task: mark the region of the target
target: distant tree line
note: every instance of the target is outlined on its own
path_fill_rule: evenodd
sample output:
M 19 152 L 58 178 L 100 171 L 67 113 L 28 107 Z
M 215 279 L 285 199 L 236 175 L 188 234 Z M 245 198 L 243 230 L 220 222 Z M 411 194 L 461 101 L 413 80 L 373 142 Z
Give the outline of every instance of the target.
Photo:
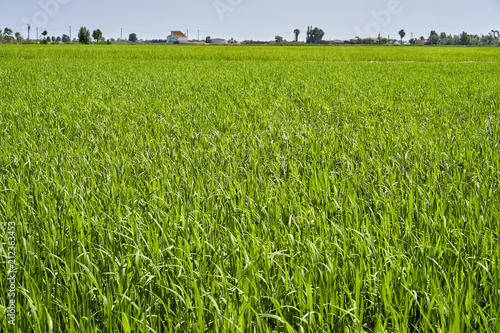
M 464 31 L 458 35 L 453 35 L 442 32 L 439 35 L 434 29 L 429 33 L 428 37 L 412 38 L 405 44 L 404 39 L 406 32 L 402 28 L 398 33 L 400 38 L 399 42 L 402 45 L 406 44 L 413 45 L 460 45 L 483 46 L 500 46 L 500 31 L 494 30 L 485 35 L 469 34 Z M 77 42 L 82 44 L 99 43 L 129 42 L 134 43 L 138 41 L 138 35 L 132 32 L 126 40 L 105 39 L 100 29 L 93 30 L 92 35 L 86 27 L 81 27 L 78 32 L 78 37 L 71 40 L 69 35 L 64 34 L 62 36 L 49 36 L 46 30 L 42 31 L 41 35 L 34 38 L 36 42 L 45 44 L 52 43 L 64 43 Z M 319 44 L 323 44 L 329 42 L 323 40 L 325 32 L 318 27 L 308 26 L 307 29 L 305 42 L 299 42 L 299 36 L 301 32 L 299 29 L 294 29 L 293 33 L 294 37 L 294 41 L 288 41 L 281 36 L 275 36 L 274 41 L 263 41 L 245 40 L 241 44 L 263 44 L 286 45 Z M 384 38 L 379 35 L 377 38 L 361 38 L 357 36 L 352 39 L 341 41 L 334 41 L 344 44 L 371 44 L 388 45 L 398 43 L 397 39 Z M 21 33 L 15 32 L 11 29 L 7 27 L 0 31 L 0 42 L 7 43 L 30 43 L 30 39 L 25 40 Z M 165 40 L 155 39 L 145 42 L 155 44 L 167 42 Z M 208 36 L 205 42 L 209 43 L 212 39 Z M 29 36 L 31 26 L 28 26 L 28 34 Z M 232 44 L 237 42 L 233 39 L 231 39 Z
M 91 37 L 90 31 L 85 27 L 81 27 L 79 30 L 78 35 L 78 42 L 82 44 L 89 44 L 92 42 Z M 94 39 L 95 43 L 105 43 L 110 44 L 116 40 L 112 39 L 108 39 L 107 42 L 103 37 L 102 31 L 99 29 L 95 29 L 92 34 L 92 38 Z M 133 43 L 137 41 L 138 39 L 137 35 L 134 33 L 130 33 L 128 41 Z
M 33 36 L 33 38 L 29 38 L 29 33 L 31 32 L 31 28 L 28 24 L 28 38 L 26 39 L 18 32 L 13 33 L 13 30 L 7 27 L 4 30 L 0 29 L 0 43 L 38 43 L 42 44 L 55 43 L 68 43 L 72 42 L 75 43 L 90 44 L 93 38 L 95 43 L 105 43 L 109 44 L 115 42 L 124 42 L 124 40 L 116 40 L 113 38 L 106 40 L 103 36 L 102 31 L 99 29 L 94 30 L 91 35 L 89 30 L 85 27 L 81 27 L 78 32 L 78 37 L 71 40 L 70 36 L 64 34 L 61 36 L 49 36 L 47 30 L 42 31 L 39 36 Z M 135 42 L 139 39 L 135 33 L 130 33 L 128 40 L 130 42 Z
M 429 37 L 427 40 L 423 35 L 418 39 L 410 39 L 410 44 L 416 44 L 418 40 L 425 41 L 425 44 L 432 45 L 460 45 L 483 46 L 499 46 L 500 40 L 500 34 L 498 30 L 493 30 L 488 34 L 484 35 L 470 34 L 464 31 L 458 35 L 453 35 L 442 32 L 439 34 L 434 30 L 432 30 L 429 35 Z
M 469 34 L 465 31 L 458 35 L 447 34 L 443 32 L 439 34 L 433 29 L 427 39 L 423 36 L 418 39 L 414 38 L 410 39 L 407 44 L 412 45 L 459 45 L 482 46 L 500 46 L 500 32 L 497 30 L 493 30 L 489 33 L 485 35 Z M 344 44 L 362 44 L 369 45 L 373 44 L 384 45 L 405 44 L 404 39 L 406 32 L 402 28 L 398 33 L 400 40 L 385 38 L 379 35 L 377 38 L 361 38 L 357 36 L 355 38 L 341 41 L 334 41 Z M 323 40 L 325 34 L 323 30 L 316 27 L 308 26 L 306 34 L 306 39 L 305 44 L 323 44 L 328 42 Z M 299 29 L 293 30 L 295 42 L 288 42 L 281 36 L 275 36 L 274 44 L 286 45 L 304 44 L 298 41 L 300 33 Z M 244 41 L 243 44 L 268 44 L 273 42 L 255 41 Z

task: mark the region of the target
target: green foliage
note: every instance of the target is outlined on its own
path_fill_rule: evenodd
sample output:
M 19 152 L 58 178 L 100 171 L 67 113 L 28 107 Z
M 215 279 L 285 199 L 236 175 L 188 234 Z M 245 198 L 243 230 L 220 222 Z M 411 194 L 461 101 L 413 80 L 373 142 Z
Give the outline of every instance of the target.
M 133 43 L 137 41 L 138 39 L 136 34 L 135 33 L 131 33 L 129 36 L 128 40 Z
M 314 43 L 319 44 L 324 36 L 324 34 L 325 34 L 323 30 L 316 27 L 313 30 L 312 26 L 310 27 L 308 27 L 306 41 L 306 43 Z
M 14 38 L 12 35 L 13 34 L 13 30 L 7 27 L 3 29 L 3 33 L 1 29 L 0 30 L 0 41 L 9 42 L 13 43 L 15 39 Z M 16 39 L 17 39 L 17 35 L 16 34 Z M 19 33 L 15 33 L 17 34 Z
M 471 41 L 471 38 L 469 34 L 468 33 L 464 31 L 460 36 L 460 41 L 462 45 L 469 45 Z
M 275 43 L 280 43 L 284 41 L 284 38 L 281 36 L 275 36 Z
M 429 39 L 430 43 L 434 45 L 439 43 L 440 42 L 440 38 L 436 31 L 432 30 L 430 34 Z
M 38 45 L 0 45 L 0 84 L 6 88 L 0 101 L 0 228 L 5 236 L 7 221 L 16 223 L 17 300 L 17 332 L 499 332 L 500 255 L 498 226 L 500 206 L 500 121 L 498 93 L 500 53 L 498 48 L 284 47 L 190 47 L 133 45 L 42 47 Z M 1 332 L 12 332 L 4 316 L 0 318 Z M 7 246 L 0 246 L 0 260 L 7 263 Z M 3 269 L 0 274 L 0 290 L 8 289 Z M 0 297 L 0 307 L 5 310 L 8 299 Z
M 78 36 L 78 40 L 80 44 L 89 44 L 91 43 L 91 39 L 90 32 L 86 27 L 82 27 L 79 29 Z
M 97 42 L 101 40 L 103 36 L 102 37 L 102 33 L 100 29 L 97 29 L 93 31 L 92 35 L 93 39 Z
M 431 35 L 429 39 L 431 44 L 435 44 L 434 45 L 439 43 L 440 40 L 438 35 Z
M 295 42 L 298 42 L 298 36 L 300 35 L 300 31 L 299 29 L 295 29 L 294 32 L 295 38 Z
M 405 37 L 406 33 L 404 29 L 403 29 L 398 32 L 400 33 L 398 33 L 401 39 L 401 44 L 404 37 Z
M 13 30 L 7 27 L 5 29 L 4 27 L 3 36 L 6 37 L 11 37 L 13 32 Z

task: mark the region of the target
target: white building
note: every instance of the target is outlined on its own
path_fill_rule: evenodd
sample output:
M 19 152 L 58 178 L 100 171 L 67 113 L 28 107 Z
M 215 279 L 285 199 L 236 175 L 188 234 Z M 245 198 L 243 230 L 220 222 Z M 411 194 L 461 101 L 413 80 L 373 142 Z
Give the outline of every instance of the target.
M 224 44 L 229 42 L 225 39 L 219 38 L 213 38 L 212 40 L 211 38 L 211 43 L 215 43 Z
M 345 43 L 341 40 L 323 40 L 322 39 L 321 44 L 325 44 L 334 45 L 342 44 Z
M 170 34 L 167 38 L 167 44 L 173 44 L 177 43 L 181 44 L 185 44 L 188 42 L 188 38 L 185 34 L 180 31 L 171 31 L 171 36 Z

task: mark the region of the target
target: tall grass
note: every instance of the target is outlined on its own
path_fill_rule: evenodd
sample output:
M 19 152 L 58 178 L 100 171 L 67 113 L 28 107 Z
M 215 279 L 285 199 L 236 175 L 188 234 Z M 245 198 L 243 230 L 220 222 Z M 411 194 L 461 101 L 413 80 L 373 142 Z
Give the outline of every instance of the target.
M 499 204 L 500 163 L 499 50 L 492 48 L 372 48 L 365 47 L 297 48 L 273 47 L 53 46 L 0 46 L 0 83 L 3 88 L 0 103 L 0 229 L 4 236 L 8 220 L 17 222 L 18 316 L 16 329 L 8 325 L 5 316 L 0 317 L 0 326 L 4 331 L 29 332 L 495 332 L 500 331 Z M 0 278 L 0 308 L 5 311 L 7 282 Z M 0 255 L 6 263 L 6 246 L 3 237 Z

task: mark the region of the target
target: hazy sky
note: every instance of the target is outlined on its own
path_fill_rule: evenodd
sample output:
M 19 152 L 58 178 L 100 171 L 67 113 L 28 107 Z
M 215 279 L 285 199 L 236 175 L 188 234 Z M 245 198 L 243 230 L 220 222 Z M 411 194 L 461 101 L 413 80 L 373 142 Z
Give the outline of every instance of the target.
M 486 34 L 493 29 L 500 30 L 500 0 L 342 0 L 311 0 L 307 1 L 289 0 L 123 0 L 2 0 L 2 9 L 0 13 L 0 27 L 8 27 L 27 36 L 27 24 L 31 23 L 33 38 L 37 26 L 40 32 L 46 29 L 51 37 L 69 33 L 69 26 L 72 26 L 72 37 L 76 37 L 79 26 L 85 26 L 91 30 L 100 28 L 105 38 L 119 38 L 122 27 L 124 39 L 133 31 L 142 39 L 164 39 L 171 30 L 189 31 L 189 39 L 198 38 L 198 29 L 201 40 L 207 36 L 237 39 L 271 40 L 278 34 L 289 40 L 293 39 L 293 31 L 296 27 L 302 31 L 299 40 L 304 40 L 308 24 L 325 30 L 325 39 L 347 39 L 356 36 L 376 37 L 379 31 L 385 37 L 398 38 L 398 31 L 403 28 L 407 33 L 406 39 L 412 37 L 427 36 L 430 30 L 455 34 L 465 31 L 474 34 Z

